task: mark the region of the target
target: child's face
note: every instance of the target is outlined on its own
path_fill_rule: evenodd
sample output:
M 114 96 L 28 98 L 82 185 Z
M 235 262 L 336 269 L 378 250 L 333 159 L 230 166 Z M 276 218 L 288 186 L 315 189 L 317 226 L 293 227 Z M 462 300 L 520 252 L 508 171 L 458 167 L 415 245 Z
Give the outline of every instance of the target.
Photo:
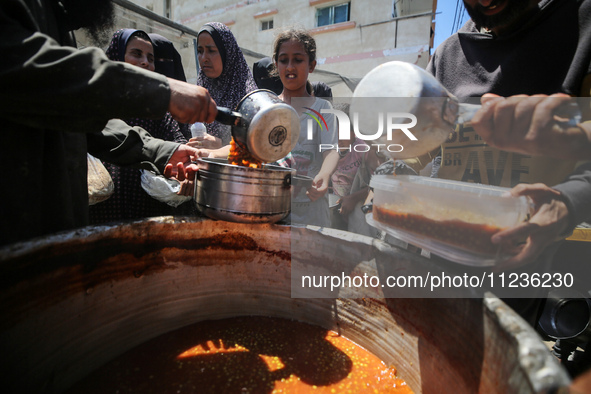
M 142 38 L 133 36 L 129 39 L 124 56 L 124 61 L 134 65 L 151 71 L 155 70 L 153 46 L 150 42 Z
M 308 74 L 314 70 L 316 62 L 309 62 L 309 57 L 302 43 L 295 40 L 290 40 L 285 42 L 280 46 L 277 57 L 277 69 L 281 80 L 285 88 L 289 90 L 296 90 L 305 87 L 308 78 Z
M 211 35 L 205 31 L 198 35 L 198 45 L 197 49 L 198 53 L 198 59 L 199 65 L 207 77 L 212 78 L 216 78 L 220 76 L 223 70 L 223 62 L 219 51 Z

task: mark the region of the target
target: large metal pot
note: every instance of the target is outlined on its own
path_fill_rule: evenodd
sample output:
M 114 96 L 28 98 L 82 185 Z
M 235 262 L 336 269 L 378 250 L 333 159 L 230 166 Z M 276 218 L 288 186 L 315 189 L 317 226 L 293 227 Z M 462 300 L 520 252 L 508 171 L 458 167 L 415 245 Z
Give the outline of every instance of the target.
M 347 268 L 346 274 L 391 275 L 418 270 L 441 272 L 440 265 L 418 255 L 394 248 L 377 240 L 337 230 L 270 225 L 250 225 L 218 221 L 167 217 L 116 226 L 90 227 L 0 249 L 0 340 L 2 385 L 7 393 L 56 393 L 65 390 L 97 368 L 126 351 L 157 336 L 200 321 L 250 315 L 294 319 L 339 332 L 398 369 L 398 375 L 417 393 L 541 393 L 569 383 L 567 375 L 532 329 L 497 297 L 444 299 L 381 298 L 380 289 L 375 289 L 373 298 L 361 288 L 335 288 L 336 298 L 298 298 L 293 296 L 292 267 L 297 266 L 310 275 L 333 275 L 335 263 Z M 302 244 L 305 252 L 294 252 L 293 244 Z
M 274 223 L 287 217 L 291 209 L 291 178 L 296 173 L 293 169 L 270 165 L 265 165 L 261 168 L 253 168 L 229 164 L 226 159 L 216 159 L 200 158 L 198 162 L 199 168 L 196 179 L 194 197 L 198 207 L 204 215 L 214 219 L 246 223 Z
M 253 157 L 263 162 L 273 162 L 283 158 L 295 147 L 300 135 L 300 123 L 298 115 L 294 108 L 284 102 L 273 92 L 269 90 L 259 89 L 249 93 L 237 104 L 236 113 L 223 108 L 218 108 L 218 115 L 215 120 L 232 126 L 232 135 L 235 140 L 245 145 Z

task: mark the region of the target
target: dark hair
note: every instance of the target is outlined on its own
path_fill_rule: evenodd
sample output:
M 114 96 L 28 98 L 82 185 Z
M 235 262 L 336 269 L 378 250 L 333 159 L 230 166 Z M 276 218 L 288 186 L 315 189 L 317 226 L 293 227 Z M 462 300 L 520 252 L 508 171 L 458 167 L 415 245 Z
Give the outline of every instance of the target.
M 303 46 L 305 50 L 309 57 L 309 61 L 310 63 L 316 60 L 316 43 L 314 39 L 308 31 L 301 29 L 293 29 L 286 30 L 278 34 L 274 41 L 273 60 L 277 62 L 279 51 L 282 44 L 288 41 L 293 40 L 300 42 Z

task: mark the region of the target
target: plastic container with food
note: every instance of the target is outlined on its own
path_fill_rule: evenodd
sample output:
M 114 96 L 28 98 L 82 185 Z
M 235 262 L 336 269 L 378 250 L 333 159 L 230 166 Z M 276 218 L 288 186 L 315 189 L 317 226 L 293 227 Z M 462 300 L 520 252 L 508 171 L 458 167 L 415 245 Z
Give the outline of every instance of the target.
M 369 224 L 399 239 L 417 246 L 446 259 L 462 264 L 474 266 L 488 266 L 497 264 L 512 255 L 491 242 L 491 235 L 529 219 L 533 205 L 528 197 L 513 197 L 508 194 L 510 189 L 485 185 L 415 176 L 374 175 L 369 185 L 374 189 L 373 210 L 366 218 Z

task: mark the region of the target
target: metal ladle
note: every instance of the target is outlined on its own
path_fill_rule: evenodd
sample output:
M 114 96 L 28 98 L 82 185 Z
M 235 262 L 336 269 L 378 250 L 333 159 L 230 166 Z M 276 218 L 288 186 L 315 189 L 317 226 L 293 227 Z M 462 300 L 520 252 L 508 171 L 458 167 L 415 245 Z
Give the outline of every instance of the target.
M 251 92 L 244 97 L 237 106 L 236 111 L 222 107 L 218 107 L 218 112 L 216 116 L 216 121 L 231 126 L 234 140 L 245 145 L 253 157 L 265 163 L 273 162 L 287 156 L 295 146 L 300 136 L 300 123 L 298 114 L 293 107 L 285 103 L 272 91 L 260 89 Z
M 416 115 L 417 124 L 408 130 L 418 139 L 412 140 L 400 130 L 392 132 L 392 138 L 388 139 L 385 131 L 373 143 L 381 144 L 388 155 L 395 159 L 403 159 L 421 156 L 432 151 L 445 142 L 457 125 L 469 122 L 481 107 L 480 105 L 462 103 L 425 70 L 412 64 L 398 61 L 392 61 L 381 65 L 370 71 L 360 82 L 354 91 L 349 115 L 358 113 L 360 133 L 370 134 L 379 129 L 378 113 L 408 113 Z M 568 122 L 576 124 L 578 120 L 576 116 Z M 410 123 L 408 119 L 402 119 L 401 123 Z M 386 149 L 395 145 L 395 149 Z
M 431 75 L 419 67 L 406 62 L 392 61 L 381 65 L 370 71 L 358 84 L 353 94 L 350 109 L 350 116 L 355 113 L 359 114 L 359 130 L 366 135 L 375 132 L 379 126 L 377 113 L 408 113 L 416 116 L 417 124 L 408 130 L 418 139 L 414 142 L 404 132 L 393 130 L 392 139 L 388 140 L 385 130 L 374 142 L 378 144 L 384 144 L 384 149 L 389 156 L 396 159 L 402 159 L 420 156 L 434 150 L 447 139 L 457 123 L 469 121 L 480 107 L 480 105 L 462 104 Z M 388 150 L 387 147 L 395 145 L 402 146 L 404 150 L 398 151 Z M 400 123 L 409 123 L 409 119 L 402 119 Z

